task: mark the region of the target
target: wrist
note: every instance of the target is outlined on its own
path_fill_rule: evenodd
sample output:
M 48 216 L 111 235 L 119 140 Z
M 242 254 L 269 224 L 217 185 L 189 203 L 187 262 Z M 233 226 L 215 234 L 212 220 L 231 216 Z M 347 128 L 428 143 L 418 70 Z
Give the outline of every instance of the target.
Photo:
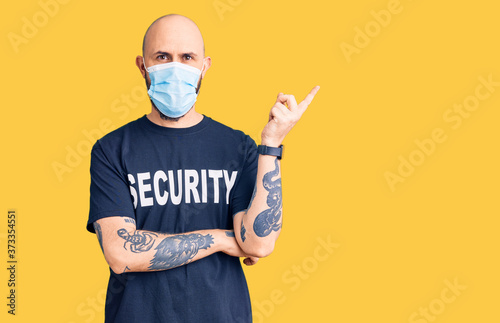
M 216 248 L 218 252 L 226 252 L 229 247 L 227 239 L 228 238 L 225 233 L 226 230 L 219 229 L 215 229 L 214 236 L 214 238 L 216 241 L 217 248 Z
M 277 148 L 281 145 L 282 141 L 280 140 L 273 139 L 269 138 L 262 138 L 261 141 L 261 145 Z
M 257 150 L 258 154 L 266 156 L 273 156 L 280 160 L 282 159 L 283 155 L 284 146 L 280 145 L 279 147 L 275 147 L 266 145 L 258 145 Z

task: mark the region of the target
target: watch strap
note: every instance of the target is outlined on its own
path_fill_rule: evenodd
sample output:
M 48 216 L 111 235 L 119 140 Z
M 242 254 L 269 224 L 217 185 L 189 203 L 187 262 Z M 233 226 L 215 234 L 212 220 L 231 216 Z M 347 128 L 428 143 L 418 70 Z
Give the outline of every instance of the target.
M 284 146 L 282 145 L 281 145 L 278 147 L 273 147 L 262 145 L 258 145 L 258 153 L 263 155 L 267 155 L 276 156 L 280 161 L 282 158 L 283 154 L 283 150 Z

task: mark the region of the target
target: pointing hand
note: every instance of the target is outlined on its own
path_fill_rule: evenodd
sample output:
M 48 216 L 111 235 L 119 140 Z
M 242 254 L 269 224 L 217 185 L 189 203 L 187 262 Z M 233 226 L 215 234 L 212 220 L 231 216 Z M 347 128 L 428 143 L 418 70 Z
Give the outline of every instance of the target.
M 298 105 L 293 95 L 280 93 L 278 94 L 277 99 L 269 114 L 269 119 L 261 134 L 262 144 L 273 147 L 279 147 L 287 134 L 295 125 L 309 106 L 320 87 L 316 85 L 305 98 Z

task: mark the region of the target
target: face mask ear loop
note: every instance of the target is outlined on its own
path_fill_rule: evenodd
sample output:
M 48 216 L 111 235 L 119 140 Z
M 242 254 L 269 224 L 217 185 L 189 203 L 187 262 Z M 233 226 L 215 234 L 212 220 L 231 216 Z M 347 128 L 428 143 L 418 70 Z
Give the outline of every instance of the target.
M 197 84 L 199 84 L 200 80 L 201 80 L 204 78 L 202 77 L 203 73 L 204 63 L 203 66 L 201 70 L 200 75 L 198 79 Z M 196 94 L 198 94 L 199 88 L 200 87 L 196 88 Z
M 145 62 L 144 57 L 142 57 L 143 59 L 143 64 L 145 69 L 149 74 L 149 71 L 147 67 L 146 66 Z

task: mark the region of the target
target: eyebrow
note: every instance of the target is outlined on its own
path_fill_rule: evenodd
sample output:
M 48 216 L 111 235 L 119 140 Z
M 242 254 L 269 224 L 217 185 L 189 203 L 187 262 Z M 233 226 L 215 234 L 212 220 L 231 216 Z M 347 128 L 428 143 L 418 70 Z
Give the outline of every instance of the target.
M 187 52 L 179 54 L 182 56 L 187 55 L 189 55 L 193 57 L 197 57 L 198 55 L 196 53 L 192 52 Z M 162 51 L 158 51 L 154 53 L 155 56 L 159 54 L 163 55 L 172 56 L 170 53 Z

